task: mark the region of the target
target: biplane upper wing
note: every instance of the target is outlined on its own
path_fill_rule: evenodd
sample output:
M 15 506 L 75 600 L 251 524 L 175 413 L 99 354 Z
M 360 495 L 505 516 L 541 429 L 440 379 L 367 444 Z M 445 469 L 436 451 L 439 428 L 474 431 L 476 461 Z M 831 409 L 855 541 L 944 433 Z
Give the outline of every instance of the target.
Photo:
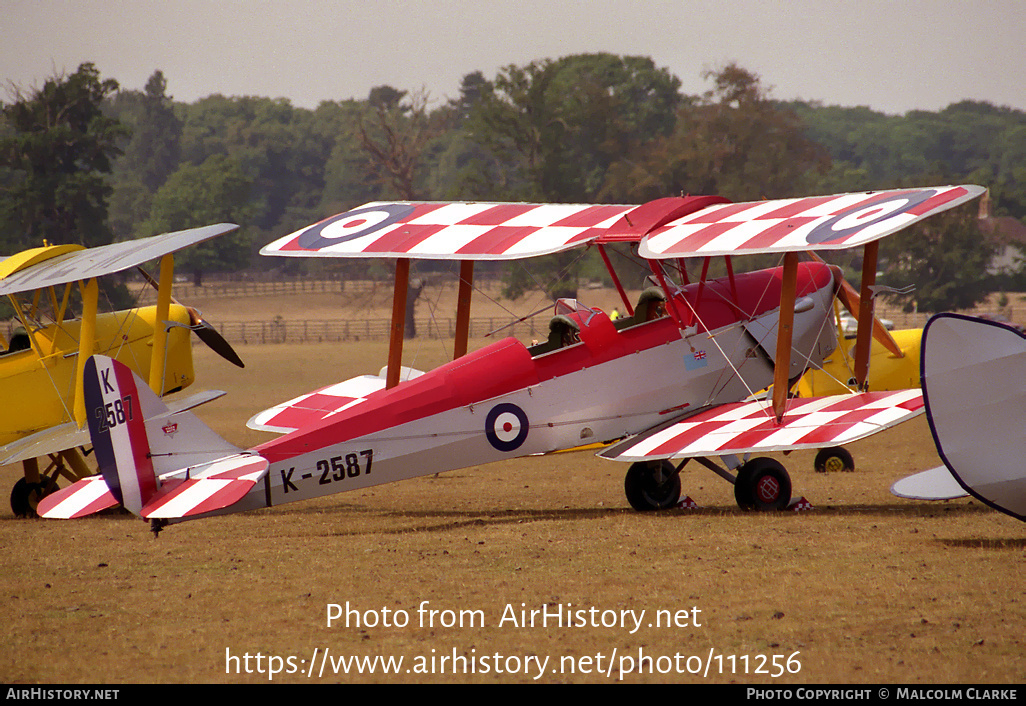
M 561 251 L 584 243 L 603 234 L 634 206 L 613 205 L 511 203 L 372 203 L 326 219 L 268 244 L 260 251 L 262 255 L 342 257 L 392 257 L 422 259 L 499 260 L 532 257 Z
M 924 410 L 921 389 L 793 399 L 789 401 L 788 412 L 779 423 L 765 400 L 753 400 L 710 407 L 684 419 L 663 424 L 610 447 L 598 455 L 620 461 L 638 461 L 676 457 L 717 456 L 746 453 L 821 448 L 853 442 L 921 414 Z
M 8 295 L 96 277 L 121 271 L 145 263 L 189 246 L 238 229 L 237 225 L 224 223 L 212 225 L 84 249 L 49 250 L 47 259 L 26 259 L 23 264 L 16 267 L 11 266 L 12 257 L 4 263 L 7 269 L 13 269 L 0 278 L 0 295 Z
M 641 205 L 594 205 L 582 204 L 375 202 L 329 218 L 270 243 L 260 251 L 266 256 L 387 257 L 426 259 L 495 260 L 525 258 L 557 252 L 594 241 L 641 240 L 640 255 L 650 259 L 852 248 L 876 240 L 929 216 L 954 207 L 982 194 L 985 188 L 974 185 L 956 185 L 733 203 L 718 197 L 688 197 L 660 199 Z
M 663 258 L 805 251 L 821 249 L 845 249 L 863 245 L 895 232 L 929 216 L 962 204 L 982 194 L 986 189 L 975 185 L 956 185 L 927 188 L 902 189 L 738 203 L 715 204 L 653 229 L 642 242 L 638 253 L 645 258 Z

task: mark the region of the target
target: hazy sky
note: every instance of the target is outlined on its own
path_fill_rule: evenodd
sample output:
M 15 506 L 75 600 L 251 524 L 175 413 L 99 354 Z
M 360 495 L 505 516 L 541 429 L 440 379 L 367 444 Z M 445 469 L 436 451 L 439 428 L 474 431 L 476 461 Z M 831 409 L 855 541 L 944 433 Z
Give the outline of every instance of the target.
M 372 86 L 386 84 L 405 90 L 425 88 L 437 101 L 456 96 L 462 75 L 478 69 L 491 79 L 502 66 L 579 53 L 600 52 L 648 56 L 682 80 L 685 93 L 700 93 L 708 88 L 700 74 L 732 61 L 760 75 L 777 99 L 799 98 L 846 106 L 864 105 L 893 114 L 917 108 L 935 110 L 965 98 L 1026 109 L 1026 4 L 1021 0 L 797 0 L 793 1 L 541 0 L 335 0 L 0 0 L 0 74 L 9 100 L 11 87 L 32 88 L 56 72 L 72 72 L 85 60 L 94 62 L 104 78 L 114 78 L 125 88 L 141 89 L 154 70 L 162 69 L 173 97 L 189 102 L 213 93 L 289 98 L 296 106 L 313 107 L 323 99 L 364 98 Z

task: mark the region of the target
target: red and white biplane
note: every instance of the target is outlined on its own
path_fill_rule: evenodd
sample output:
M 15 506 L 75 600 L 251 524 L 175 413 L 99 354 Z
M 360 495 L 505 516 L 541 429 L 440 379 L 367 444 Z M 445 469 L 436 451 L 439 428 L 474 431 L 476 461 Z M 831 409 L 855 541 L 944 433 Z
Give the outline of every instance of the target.
M 38 510 L 46 517 L 78 517 L 119 501 L 158 528 L 169 520 L 265 507 L 514 457 L 555 452 L 603 441 L 602 457 L 631 463 L 624 478 L 627 500 L 638 510 L 669 508 L 679 502 L 681 467 L 693 456 L 732 482 L 742 508 L 786 508 L 792 495 L 789 475 L 778 461 L 749 454 L 846 444 L 922 413 L 921 391 L 873 392 L 864 390 L 874 321 L 872 296 L 879 238 L 980 195 L 985 189 L 971 184 L 740 203 L 717 197 L 664 198 L 639 206 L 508 203 L 374 203 L 327 219 L 264 247 L 265 256 L 396 258 L 392 338 L 387 369 L 322 389 L 256 415 L 249 426 L 285 434 L 244 452 L 221 441 L 188 412 L 169 417 L 158 400 L 117 363 L 97 356 L 86 372 L 90 429 L 103 477 L 83 481 L 45 499 Z M 603 256 L 628 315 L 615 320 L 573 299 L 556 301 L 549 339 L 530 347 L 511 337 L 467 353 L 467 336 L 474 261 L 533 257 L 585 246 L 596 247 Z M 454 361 L 424 373 L 402 367 L 404 307 L 410 259 L 461 260 Z M 832 303 L 836 296 L 859 318 L 855 371 L 861 392 L 840 396 L 795 399 L 788 391 L 808 368 L 820 365 L 837 344 Z M 650 265 L 655 285 L 630 302 L 606 254 L 607 245 L 630 242 Z M 865 247 L 861 293 L 846 284 L 838 267 L 798 259 L 802 251 L 843 249 Z M 734 274 L 731 255 L 779 252 L 783 266 Z M 689 282 L 683 258 L 705 258 L 701 279 Z M 709 259 L 725 256 L 726 276 L 707 278 Z M 725 470 L 710 459 L 723 458 Z

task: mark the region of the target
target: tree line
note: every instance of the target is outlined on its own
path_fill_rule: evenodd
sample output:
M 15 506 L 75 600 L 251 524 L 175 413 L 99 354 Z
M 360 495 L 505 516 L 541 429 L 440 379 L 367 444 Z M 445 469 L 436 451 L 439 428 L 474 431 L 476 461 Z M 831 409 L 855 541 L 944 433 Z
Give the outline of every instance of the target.
M 864 108 L 777 101 L 756 73 L 733 63 L 704 74 L 709 89 L 698 95 L 683 94 L 680 79 L 647 57 L 585 54 L 507 66 L 489 78 L 477 70 L 464 76 L 457 96 L 442 101 L 421 90 L 376 86 L 365 99 L 326 100 L 313 109 L 297 108 L 285 99 L 212 95 L 189 104 L 172 99 L 164 73 L 155 70 L 142 90 L 125 89 L 88 62 L 33 89 L 16 89 L 0 106 L 0 255 L 48 242 L 93 245 L 223 221 L 241 224 L 240 231 L 180 253 L 179 266 L 199 279 L 203 272 L 277 268 L 294 273 L 331 267 L 345 276 L 388 272 L 381 264 L 269 259 L 255 256 L 260 245 L 325 217 L 373 200 L 408 199 L 639 203 L 666 195 L 715 193 L 737 201 L 906 186 L 969 182 L 989 186 L 993 215 L 1026 219 L 1026 112 L 967 100 L 940 110 L 888 115 Z M 884 242 L 885 271 L 895 285 L 917 284 L 909 304 L 930 311 L 971 305 L 998 284 L 985 273 L 993 248 L 979 235 L 973 210 L 965 207 Z M 581 277 L 600 277 L 601 266 L 590 253 L 570 252 L 532 263 L 501 264 L 510 296 L 542 283 L 554 293 L 572 292 Z

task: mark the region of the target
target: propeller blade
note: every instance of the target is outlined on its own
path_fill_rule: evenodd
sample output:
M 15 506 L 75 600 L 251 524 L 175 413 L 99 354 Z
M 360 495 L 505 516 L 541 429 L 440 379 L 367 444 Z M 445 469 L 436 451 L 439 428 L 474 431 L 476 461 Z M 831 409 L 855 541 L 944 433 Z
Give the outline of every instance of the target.
M 231 346 L 215 328 L 201 317 L 198 311 L 191 307 L 187 307 L 192 325 L 191 328 L 201 340 L 212 350 L 226 360 L 240 368 L 245 368 L 244 363 Z
M 190 328 L 206 345 L 223 358 L 240 368 L 245 368 L 244 363 L 231 346 L 215 328 L 204 320 L 199 311 L 192 307 L 185 307 L 190 317 Z M 159 283 L 141 267 L 137 266 L 138 271 L 154 289 L 159 289 Z M 170 301 L 184 307 L 177 299 L 172 296 Z

